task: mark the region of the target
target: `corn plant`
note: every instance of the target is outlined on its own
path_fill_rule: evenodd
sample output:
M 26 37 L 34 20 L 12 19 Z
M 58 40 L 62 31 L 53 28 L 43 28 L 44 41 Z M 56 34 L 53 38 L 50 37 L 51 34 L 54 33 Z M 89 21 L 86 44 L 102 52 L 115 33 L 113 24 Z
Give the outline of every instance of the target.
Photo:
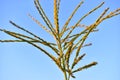
M 83 0 L 79 3 L 69 17 L 63 26 L 60 29 L 59 20 L 59 11 L 61 0 L 55 0 L 53 1 L 54 5 L 54 11 L 53 9 L 54 19 L 54 24 L 50 21 L 40 3 L 39 0 L 34 0 L 34 2 L 35 6 L 41 17 L 43 19 L 47 26 L 45 26 L 35 18 L 29 14 L 28 16 L 49 34 L 54 38 L 55 42 L 53 43 L 45 40 L 28 30 L 18 25 L 12 21 L 9 22 L 15 27 L 27 33 L 32 36 L 28 36 L 24 34 L 7 30 L 5 29 L 0 29 L 0 31 L 1 31 L 11 36 L 16 38 L 16 40 L 0 40 L 0 42 L 25 42 L 29 44 L 30 44 L 38 49 L 48 56 L 49 58 L 53 60 L 53 61 L 63 73 L 64 77 L 64 80 L 70 80 L 70 78 L 75 78 L 75 76 L 74 74 L 83 70 L 91 67 L 96 65 L 98 63 L 94 61 L 81 67 L 75 67 L 83 58 L 86 54 L 80 54 L 82 48 L 91 45 L 91 43 L 85 44 L 85 42 L 91 32 L 92 33 L 98 31 L 97 26 L 102 22 L 105 20 L 120 14 L 120 8 L 117 9 L 109 13 L 107 13 L 109 9 L 109 8 L 104 9 L 95 21 L 91 25 L 85 26 L 87 25 L 82 25 L 81 22 L 83 20 L 88 16 L 103 6 L 104 2 L 103 2 L 82 16 L 74 25 L 70 26 L 69 25 L 70 22 L 73 17 L 78 10 L 82 5 L 84 2 Z M 40 46 L 39 44 L 41 44 L 51 49 L 56 54 L 54 55 L 52 54 Z M 84 30 L 80 32 L 74 34 L 73 31 L 79 27 L 84 27 Z M 73 54 L 76 56 L 72 57 L 70 56 Z M 72 58 L 72 60 L 70 59 Z

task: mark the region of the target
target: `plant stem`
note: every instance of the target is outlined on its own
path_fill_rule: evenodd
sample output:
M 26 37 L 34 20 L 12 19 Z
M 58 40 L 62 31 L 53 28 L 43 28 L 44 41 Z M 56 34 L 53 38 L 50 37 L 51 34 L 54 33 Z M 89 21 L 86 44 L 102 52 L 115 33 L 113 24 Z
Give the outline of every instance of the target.
M 67 80 L 70 80 L 70 75 L 69 73 Z
M 64 73 L 64 80 L 67 80 L 67 75 L 65 70 Z

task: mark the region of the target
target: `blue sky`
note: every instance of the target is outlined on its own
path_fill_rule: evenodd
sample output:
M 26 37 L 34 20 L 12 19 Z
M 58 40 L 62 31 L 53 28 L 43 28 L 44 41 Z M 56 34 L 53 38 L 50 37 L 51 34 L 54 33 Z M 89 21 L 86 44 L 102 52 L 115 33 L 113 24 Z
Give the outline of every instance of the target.
M 84 49 L 83 48 L 83 52 L 87 53 L 87 54 L 84 58 L 79 65 L 80 66 L 89 63 L 93 61 L 97 61 L 99 63 L 96 66 L 91 68 L 75 74 L 77 78 L 75 79 L 70 79 L 73 80 L 89 80 L 87 79 L 94 80 L 120 80 L 120 68 L 119 70 L 120 65 L 119 60 L 120 62 L 120 57 L 119 59 L 120 53 L 120 36 L 119 38 L 120 30 L 120 15 L 119 15 L 103 22 L 103 23 L 98 26 L 99 32 L 91 34 L 86 42 L 92 42 L 93 45 Z M 54 80 L 63 80 L 63 76 L 59 69 L 57 67 L 52 61 L 51 59 L 50 59 L 40 51 L 37 49 L 26 43 L 0 43 L 0 80 Z M 0 28 L 3 28 L 23 33 L 25 33 L 17 29 L 9 23 L 9 19 L 13 21 L 19 25 L 29 30 L 43 38 L 47 40 L 52 41 L 51 37 L 45 32 L 35 23 L 26 15 L 29 13 L 44 24 L 43 20 L 42 20 L 37 11 L 34 5 L 33 0 L 26 0 L 28 1 L 22 0 L 1 0 L 0 3 Z M 62 26 L 69 16 L 72 11 L 76 6 L 79 2 L 81 0 L 61 0 L 60 13 L 60 25 Z M 120 8 L 120 4 L 119 6 L 120 1 L 118 0 L 105 0 L 103 1 L 107 2 L 98 10 L 85 19 L 82 23 L 88 25 L 94 22 L 94 21 L 100 14 L 105 8 L 110 7 L 110 11 L 109 12 L 114 10 L 118 8 Z M 84 14 L 102 2 L 103 0 L 97 0 L 98 1 L 92 0 L 85 0 L 85 2 L 82 6 L 78 11 L 70 24 L 71 25 L 77 20 Z M 40 2 L 49 18 L 53 23 L 53 0 L 40 0 Z M 1 32 L 0 33 L 0 39 L 15 39 Z

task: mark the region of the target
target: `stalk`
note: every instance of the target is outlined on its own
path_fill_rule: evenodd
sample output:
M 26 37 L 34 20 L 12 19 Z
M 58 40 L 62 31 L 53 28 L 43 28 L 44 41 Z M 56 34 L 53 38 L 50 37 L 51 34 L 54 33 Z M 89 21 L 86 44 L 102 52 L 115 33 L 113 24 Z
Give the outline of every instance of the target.
M 68 80 L 67 77 L 66 71 L 64 71 L 64 80 Z

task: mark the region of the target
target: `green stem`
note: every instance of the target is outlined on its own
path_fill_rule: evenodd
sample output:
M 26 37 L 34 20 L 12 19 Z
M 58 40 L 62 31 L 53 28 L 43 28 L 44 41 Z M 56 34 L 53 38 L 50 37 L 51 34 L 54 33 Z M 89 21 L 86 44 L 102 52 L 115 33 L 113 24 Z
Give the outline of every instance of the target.
M 70 75 L 69 73 L 68 78 L 67 80 L 70 80 Z
M 64 73 L 64 80 L 67 80 L 67 75 L 65 70 Z

